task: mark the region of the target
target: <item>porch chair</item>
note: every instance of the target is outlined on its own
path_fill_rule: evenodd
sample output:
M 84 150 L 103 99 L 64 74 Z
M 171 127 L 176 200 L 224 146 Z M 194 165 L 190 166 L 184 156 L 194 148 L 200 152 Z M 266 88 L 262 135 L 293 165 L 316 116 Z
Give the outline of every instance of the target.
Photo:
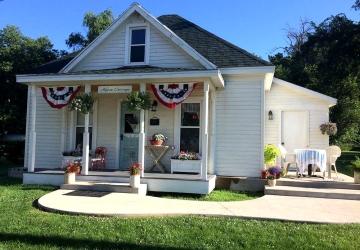
M 288 153 L 287 152 L 286 148 L 282 145 L 279 144 L 278 147 L 281 153 L 281 165 L 286 168 L 286 174 L 287 174 L 291 165 L 295 165 L 296 173 L 296 177 L 298 177 L 299 173 L 299 169 L 297 165 L 296 158 L 296 154 L 292 154 Z
M 341 155 L 341 151 L 340 147 L 336 146 L 329 146 L 326 150 L 327 160 L 328 170 L 330 173 L 330 177 L 331 175 L 332 168 L 333 166 L 336 174 L 337 179 L 338 178 L 338 174 L 336 166 L 336 161 Z
M 95 150 L 95 157 L 93 158 L 91 158 L 91 165 L 90 170 L 101 170 L 105 169 L 106 165 L 106 157 L 107 151 L 106 147 L 97 147 Z

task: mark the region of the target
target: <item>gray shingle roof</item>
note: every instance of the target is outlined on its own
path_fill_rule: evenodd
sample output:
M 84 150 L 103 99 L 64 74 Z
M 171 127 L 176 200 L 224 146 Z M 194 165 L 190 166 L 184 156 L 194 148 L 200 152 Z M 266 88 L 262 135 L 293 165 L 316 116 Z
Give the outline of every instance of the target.
M 227 67 L 235 67 L 258 66 L 268 66 L 272 64 L 246 51 L 215 35 L 193 23 L 177 15 L 162 15 L 157 19 L 166 26 L 211 62 L 220 68 Z
M 243 67 L 266 66 L 272 65 L 270 63 L 236 46 L 213 34 L 207 31 L 193 23 L 177 15 L 165 15 L 158 17 L 158 20 L 166 26 L 208 60 L 220 68 L 233 67 Z M 71 61 L 79 52 L 74 52 L 58 59 L 42 65 L 31 72 L 31 73 L 36 74 L 57 73 Z M 170 71 L 166 68 L 147 67 L 153 71 L 150 72 Z M 112 69 L 118 73 L 123 72 L 128 74 L 123 66 L 122 70 L 118 69 Z M 131 71 L 135 73 L 135 71 L 141 69 L 132 67 Z M 144 67 L 142 70 L 146 70 Z

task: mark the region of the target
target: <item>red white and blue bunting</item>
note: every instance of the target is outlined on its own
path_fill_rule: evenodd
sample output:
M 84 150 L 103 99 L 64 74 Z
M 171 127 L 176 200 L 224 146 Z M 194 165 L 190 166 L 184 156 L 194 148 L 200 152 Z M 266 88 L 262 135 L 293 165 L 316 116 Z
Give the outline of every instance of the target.
M 171 109 L 173 109 L 179 104 L 183 102 L 188 97 L 189 97 L 196 85 L 196 83 L 172 83 L 170 84 L 152 84 L 151 87 L 154 94 L 159 101 L 161 103 L 167 107 Z
M 65 87 L 41 87 L 43 97 L 52 108 L 60 109 L 69 104 L 75 96 L 80 89 L 80 86 L 67 86 Z

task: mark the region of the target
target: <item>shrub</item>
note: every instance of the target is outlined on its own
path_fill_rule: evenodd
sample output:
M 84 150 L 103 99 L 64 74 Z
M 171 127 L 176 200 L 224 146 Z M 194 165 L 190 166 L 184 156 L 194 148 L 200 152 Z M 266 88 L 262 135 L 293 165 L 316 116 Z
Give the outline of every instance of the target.
M 354 161 L 351 162 L 352 168 L 353 166 L 354 171 L 360 171 L 360 158 L 358 157 L 356 157 Z

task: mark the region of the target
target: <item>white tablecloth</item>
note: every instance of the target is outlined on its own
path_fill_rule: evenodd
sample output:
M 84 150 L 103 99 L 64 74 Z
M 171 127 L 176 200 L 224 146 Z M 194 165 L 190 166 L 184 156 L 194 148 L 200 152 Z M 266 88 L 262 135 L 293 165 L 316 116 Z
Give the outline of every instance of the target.
M 304 173 L 307 169 L 309 164 L 313 164 L 313 168 L 315 167 L 319 167 L 321 172 L 324 172 L 326 169 L 326 161 L 327 159 L 326 154 L 326 150 L 314 149 L 296 149 L 295 152 L 296 156 L 296 160 L 299 170 L 300 174 L 304 174 Z

